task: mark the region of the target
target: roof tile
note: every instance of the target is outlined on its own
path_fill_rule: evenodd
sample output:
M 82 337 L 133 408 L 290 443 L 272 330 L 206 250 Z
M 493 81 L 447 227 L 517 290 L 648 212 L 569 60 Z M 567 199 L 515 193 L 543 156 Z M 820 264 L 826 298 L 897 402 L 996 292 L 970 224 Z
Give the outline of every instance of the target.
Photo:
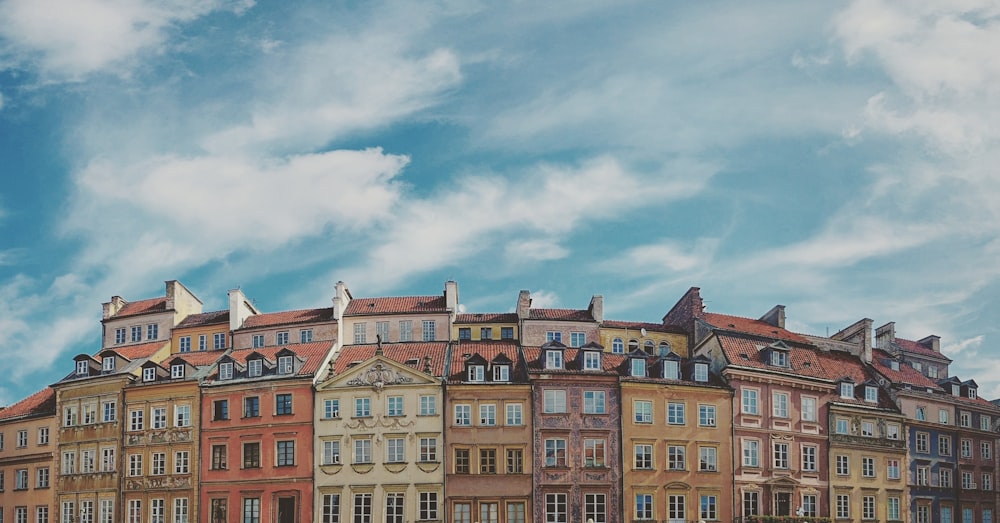
M 353 298 L 348 305 L 345 311 L 344 316 L 364 316 L 388 314 L 425 313 L 448 313 L 444 296 L 407 296 L 401 297 Z
M 777 339 L 805 344 L 809 343 L 805 337 L 782 328 L 777 327 L 764 321 L 741 317 L 714 313 L 704 313 L 703 320 L 719 330 L 725 330 L 754 335 L 773 339 Z
M 463 341 L 452 346 L 449 370 L 449 381 L 459 383 L 465 381 L 465 360 L 469 357 L 476 354 L 482 356 L 487 362 L 492 361 L 499 355 L 504 355 L 514 363 L 510 377 L 511 382 L 519 382 L 523 380 L 525 375 L 525 366 L 520 356 L 518 343 L 513 340 L 498 341 L 494 340 L 484 341 Z
M 174 328 L 183 328 L 224 323 L 228 323 L 229 319 L 229 310 L 222 310 L 220 311 L 215 311 L 189 315 Z
M 159 297 L 127 303 L 112 317 L 108 320 L 114 319 L 145 314 L 166 311 L 167 297 Z
M 529 319 L 534 320 L 574 321 L 595 321 L 589 310 L 567 309 L 552 309 L 532 308 L 530 310 Z
M 54 415 L 56 403 L 54 389 L 47 387 L 4 409 L 0 410 L 0 421 L 9 420 L 16 418 L 31 416 Z
M 516 313 L 465 313 L 458 314 L 454 323 L 458 324 L 501 323 L 516 323 L 518 320 Z
M 442 377 L 444 373 L 448 342 L 402 342 L 382 345 L 384 357 L 396 362 L 413 367 L 418 371 L 423 372 L 425 363 L 425 358 L 429 356 L 432 376 Z M 353 364 L 366 361 L 374 357 L 377 349 L 377 344 L 364 344 L 344 346 L 336 357 L 335 366 L 335 373 L 339 375 L 348 370 Z M 416 364 L 406 362 L 411 362 L 416 359 Z
M 244 322 L 242 328 L 244 329 L 257 328 L 282 325 L 316 322 L 325 322 L 333 320 L 333 308 L 319 308 L 317 309 L 306 309 L 266 313 L 250 316 Z

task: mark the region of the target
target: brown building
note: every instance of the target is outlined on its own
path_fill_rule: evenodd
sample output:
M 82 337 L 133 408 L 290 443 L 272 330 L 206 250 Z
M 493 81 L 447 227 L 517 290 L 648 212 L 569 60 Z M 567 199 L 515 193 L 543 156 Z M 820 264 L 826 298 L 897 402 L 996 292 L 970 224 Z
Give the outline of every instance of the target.
M 528 523 L 532 521 L 532 405 L 531 388 L 518 343 L 514 340 L 497 341 L 460 341 L 451 345 L 449 372 L 445 390 L 446 419 L 444 439 L 447 443 L 445 489 L 449 520 L 454 523 Z
M 52 388 L 48 387 L 0 411 L 0 521 L 50 521 L 50 515 L 54 514 L 55 489 L 52 484 L 52 475 L 54 471 L 54 439 L 57 427 L 55 394 Z

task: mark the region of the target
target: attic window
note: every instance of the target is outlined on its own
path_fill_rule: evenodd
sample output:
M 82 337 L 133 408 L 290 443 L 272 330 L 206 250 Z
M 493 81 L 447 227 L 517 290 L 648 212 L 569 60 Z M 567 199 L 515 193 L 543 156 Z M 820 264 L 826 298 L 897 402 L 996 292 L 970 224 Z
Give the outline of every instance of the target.
M 740 357 L 745 360 L 750 360 L 749 355 L 745 354 L 746 353 L 742 353 L 741 352 Z
M 110 372 L 115 370 L 115 356 L 105 356 L 102 361 L 102 369 L 106 372 Z
M 841 398 L 854 398 L 854 387 L 853 383 L 847 382 L 842 382 L 840 386 L 840 394 Z
M 601 356 L 600 352 L 594 351 L 584 351 L 584 370 L 601 370 Z
M 178 364 L 173 364 L 171 367 L 171 379 L 180 379 L 184 378 L 185 374 L 185 367 L 183 363 Z
M 956 384 L 953 384 L 951 388 L 952 388 L 952 395 L 955 396 L 960 396 L 960 385 Z
M 510 365 L 495 365 L 493 368 L 493 382 L 509 382 L 509 375 Z
M 546 355 L 545 369 L 563 369 L 563 355 L 561 351 L 557 350 L 547 350 L 545 355 Z
M 675 380 L 679 378 L 679 366 L 677 361 L 671 360 L 663 360 L 663 378 L 668 379 L 673 379 Z
M 977 389 L 973 388 L 969 388 L 968 391 L 968 398 L 975 399 L 977 398 Z
M 228 380 L 233 378 L 233 362 L 225 362 L 220 364 L 219 369 L 219 380 Z
M 874 386 L 865 386 L 865 402 L 876 403 L 878 402 L 878 388 Z
M 485 370 L 483 365 L 470 365 L 467 370 L 468 374 L 468 382 L 483 382 L 485 379 L 484 374 L 484 370 Z
M 697 382 L 708 382 L 708 365 L 704 363 L 697 363 L 694 367 L 694 380 Z
M 278 370 L 279 374 L 292 374 L 294 369 L 294 358 L 290 355 L 286 355 L 278 357 Z
M 148 367 L 143 369 L 142 378 L 144 382 L 150 382 L 155 381 L 156 377 L 156 369 L 153 367 Z
M 248 377 L 258 377 L 262 375 L 262 359 L 254 359 L 248 361 Z
M 419 359 L 415 358 L 411 358 L 405 361 L 406 365 L 414 366 L 418 364 L 419 363 Z
M 86 360 L 76 361 L 76 375 L 85 375 L 89 374 L 89 366 Z
M 633 358 L 630 363 L 631 367 L 631 376 L 636 377 L 646 377 L 646 363 L 645 359 L 641 358 Z
M 899 362 L 895 360 L 891 360 L 893 361 L 890 361 L 890 369 L 894 371 L 900 371 Z
M 784 367 L 788 367 L 788 353 L 780 350 L 772 350 L 770 356 L 771 361 L 771 365 L 775 366 Z

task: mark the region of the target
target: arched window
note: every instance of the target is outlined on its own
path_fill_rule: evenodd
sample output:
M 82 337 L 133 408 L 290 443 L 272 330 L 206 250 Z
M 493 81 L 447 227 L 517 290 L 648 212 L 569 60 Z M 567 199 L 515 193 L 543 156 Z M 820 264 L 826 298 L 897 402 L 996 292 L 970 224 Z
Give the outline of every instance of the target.
M 660 356 L 664 356 L 670 352 L 671 351 L 671 347 L 668 341 L 661 341 L 659 344 L 659 354 Z
M 628 344 L 628 348 L 630 352 L 639 348 L 639 342 L 638 340 L 633 338 L 629 340 Z
M 655 345 L 653 341 L 651 340 L 646 340 L 644 343 L 644 351 L 649 354 L 652 355 L 654 354 Z
M 624 341 L 620 338 L 614 338 L 612 345 L 612 352 L 616 354 L 620 354 L 624 352 Z

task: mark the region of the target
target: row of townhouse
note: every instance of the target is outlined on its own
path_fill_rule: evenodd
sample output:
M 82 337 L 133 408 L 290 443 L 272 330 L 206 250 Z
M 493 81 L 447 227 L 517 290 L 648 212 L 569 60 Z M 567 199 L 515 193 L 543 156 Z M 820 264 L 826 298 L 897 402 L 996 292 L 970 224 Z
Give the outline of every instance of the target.
M 439 296 L 353 298 L 342 281 L 336 285 L 331 307 L 262 314 L 238 289 L 229 292 L 229 309 L 202 313 L 200 301 L 179 282 L 169 281 L 163 297 L 132 302 L 116 297 L 104 305 L 102 349 L 75 357 L 73 371 L 54 385 L 0 412 L 0 523 L 189 523 L 420 522 L 497 523 L 757 521 L 767 517 L 828 518 L 846 522 L 991 523 L 996 505 L 996 445 L 1000 408 L 977 396 L 977 384 L 950 376 L 936 336 L 916 342 L 897 338 L 891 323 L 874 330 L 867 318 L 827 338 L 786 331 L 781 305 L 754 319 L 706 312 L 697 287 L 689 290 L 658 324 L 605 320 L 600 295 L 584 309 L 533 308 L 530 293 L 521 291 L 513 313 L 458 313 L 458 284 L 449 281 Z

